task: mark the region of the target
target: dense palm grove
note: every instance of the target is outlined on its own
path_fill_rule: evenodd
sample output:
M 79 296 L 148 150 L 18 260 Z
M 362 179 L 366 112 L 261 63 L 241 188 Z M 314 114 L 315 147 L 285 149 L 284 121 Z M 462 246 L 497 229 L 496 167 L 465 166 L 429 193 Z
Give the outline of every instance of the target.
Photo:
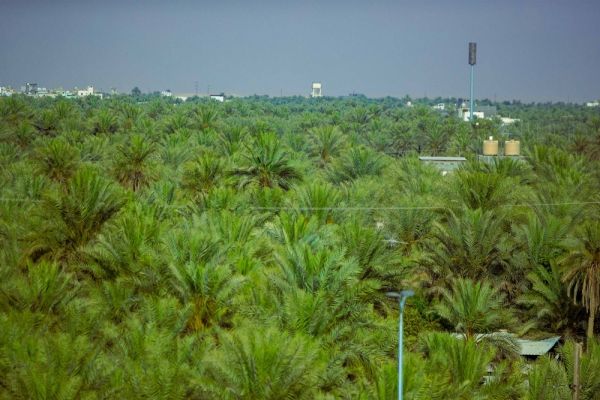
M 599 196 L 600 122 L 597 109 L 569 105 L 498 103 L 500 113 L 522 121 L 505 127 L 498 118 L 467 123 L 432 110 L 424 98 L 411 108 L 405 99 L 322 99 L 252 97 L 220 103 L 195 98 L 187 102 L 144 95 L 121 95 L 106 99 L 38 99 L 16 96 L 0 99 L 0 399 L 394 399 L 397 395 L 398 304 L 385 297 L 385 291 L 416 290 L 405 310 L 405 391 L 408 399 L 570 399 L 574 340 L 585 342 L 581 368 L 583 399 L 600 399 L 600 346 L 594 336 L 600 329 L 595 321 L 600 302 L 600 247 Z M 511 337 L 493 334 L 502 329 L 532 338 L 563 336 L 556 356 L 522 359 Z M 475 156 L 487 136 L 522 140 L 524 158 L 481 163 Z M 470 161 L 448 176 L 418 160 L 417 155 L 466 155 Z

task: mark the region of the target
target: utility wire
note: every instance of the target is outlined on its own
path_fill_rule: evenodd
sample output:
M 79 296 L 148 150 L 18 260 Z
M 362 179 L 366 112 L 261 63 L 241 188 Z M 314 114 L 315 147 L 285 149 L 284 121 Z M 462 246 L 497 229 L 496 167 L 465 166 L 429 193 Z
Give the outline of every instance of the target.
M 360 211 L 383 210 L 389 211 L 394 210 L 446 209 L 453 208 L 453 205 L 441 205 L 439 206 L 407 206 L 385 207 L 293 207 L 289 206 L 285 207 L 280 206 L 276 207 L 245 207 L 248 209 L 254 210 L 277 211 L 295 210 L 304 211 Z M 504 208 L 546 206 L 580 205 L 600 204 L 600 201 L 596 201 L 592 202 L 573 202 L 551 203 L 538 203 L 516 204 L 509 204 L 498 206 Z M 41 202 L 44 200 L 34 199 L 0 197 L 0 201 L 31 202 Z M 177 208 L 186 208 L 187 206 L 170 205 L 166 207 Z M 240 209 L 239 208 L 228 208 L 232 210 Z

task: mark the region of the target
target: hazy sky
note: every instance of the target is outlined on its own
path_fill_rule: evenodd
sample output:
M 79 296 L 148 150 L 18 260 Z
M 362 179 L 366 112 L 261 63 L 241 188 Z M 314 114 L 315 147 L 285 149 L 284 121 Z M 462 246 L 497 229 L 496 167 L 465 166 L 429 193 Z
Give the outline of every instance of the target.
M 312 81 L 322 82 L 324 95 L 338 96 L 354 92 L 373 97 L 388 96 L 469 97 L 468 42 L 477 42 L 478 50 L 475 72 L 475 97 L 535 101 L 584 101 L 600 98 L 600 0 L 507 0 L 317 1 L 119 1 L 97 0 L 60 1 L 0 0 L 0 85 L 19 88 L 27 82 L 37 82 L 40 86 L 69 88 L 90 86 L 107 91 L 114 85 L 119 92 L 129 92 L 136 85 L 144 92 L 169 89 L 177 93 L 193 93 L 196 80 L 200 91 L 231 94 L 308 95 Z

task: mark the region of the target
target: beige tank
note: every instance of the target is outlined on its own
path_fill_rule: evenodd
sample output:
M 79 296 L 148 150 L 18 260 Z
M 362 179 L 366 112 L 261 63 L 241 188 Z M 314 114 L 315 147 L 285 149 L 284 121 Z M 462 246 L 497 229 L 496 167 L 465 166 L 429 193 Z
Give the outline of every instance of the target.
M 485 140 L 483 144 L 483 155 L 498 155 L 499 153 L 499 144 L 497 140 L 493 140 L 493 137 L 490 136 L 489 140 Z
M 511 141 L 505 141 L 505 155 L 508 156 L 519 156 L 520 154 L 520 141 L 509 140 Z

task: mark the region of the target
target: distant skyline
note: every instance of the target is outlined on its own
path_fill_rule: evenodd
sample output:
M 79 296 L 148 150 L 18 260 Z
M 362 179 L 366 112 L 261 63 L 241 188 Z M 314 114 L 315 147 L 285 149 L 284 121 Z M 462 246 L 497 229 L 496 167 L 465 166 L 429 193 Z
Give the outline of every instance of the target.
M 170 89 L 175 93 L 194 94 L 197 81 L 199 94 L 222 92 L 235 95 L 308 96 L 312 82 L 322 82 L 324 96 L 339 96 L 354 92 L 371 97 L 424 97 L 469 97 L 468 42 L 476 42 L 478 49 L 475 70 L 475 99 L 503 100 L 583 102 L 600 99 L 598 71 L 600 64 L 600 1 L 516 0 L 488 1 L 465 0 L 377 1 L 151 1 L 100 1 L 84 0 L 74 1 L 0 0 L 0 52 L 0 86 L 12 86 L 17 90 L 27 82 L 35 82 L 44 87 L 82 88 L 90 85 L 108 92 L 113 85 L 119 93 L 129 93 L 135 85 L 144 92 Z

